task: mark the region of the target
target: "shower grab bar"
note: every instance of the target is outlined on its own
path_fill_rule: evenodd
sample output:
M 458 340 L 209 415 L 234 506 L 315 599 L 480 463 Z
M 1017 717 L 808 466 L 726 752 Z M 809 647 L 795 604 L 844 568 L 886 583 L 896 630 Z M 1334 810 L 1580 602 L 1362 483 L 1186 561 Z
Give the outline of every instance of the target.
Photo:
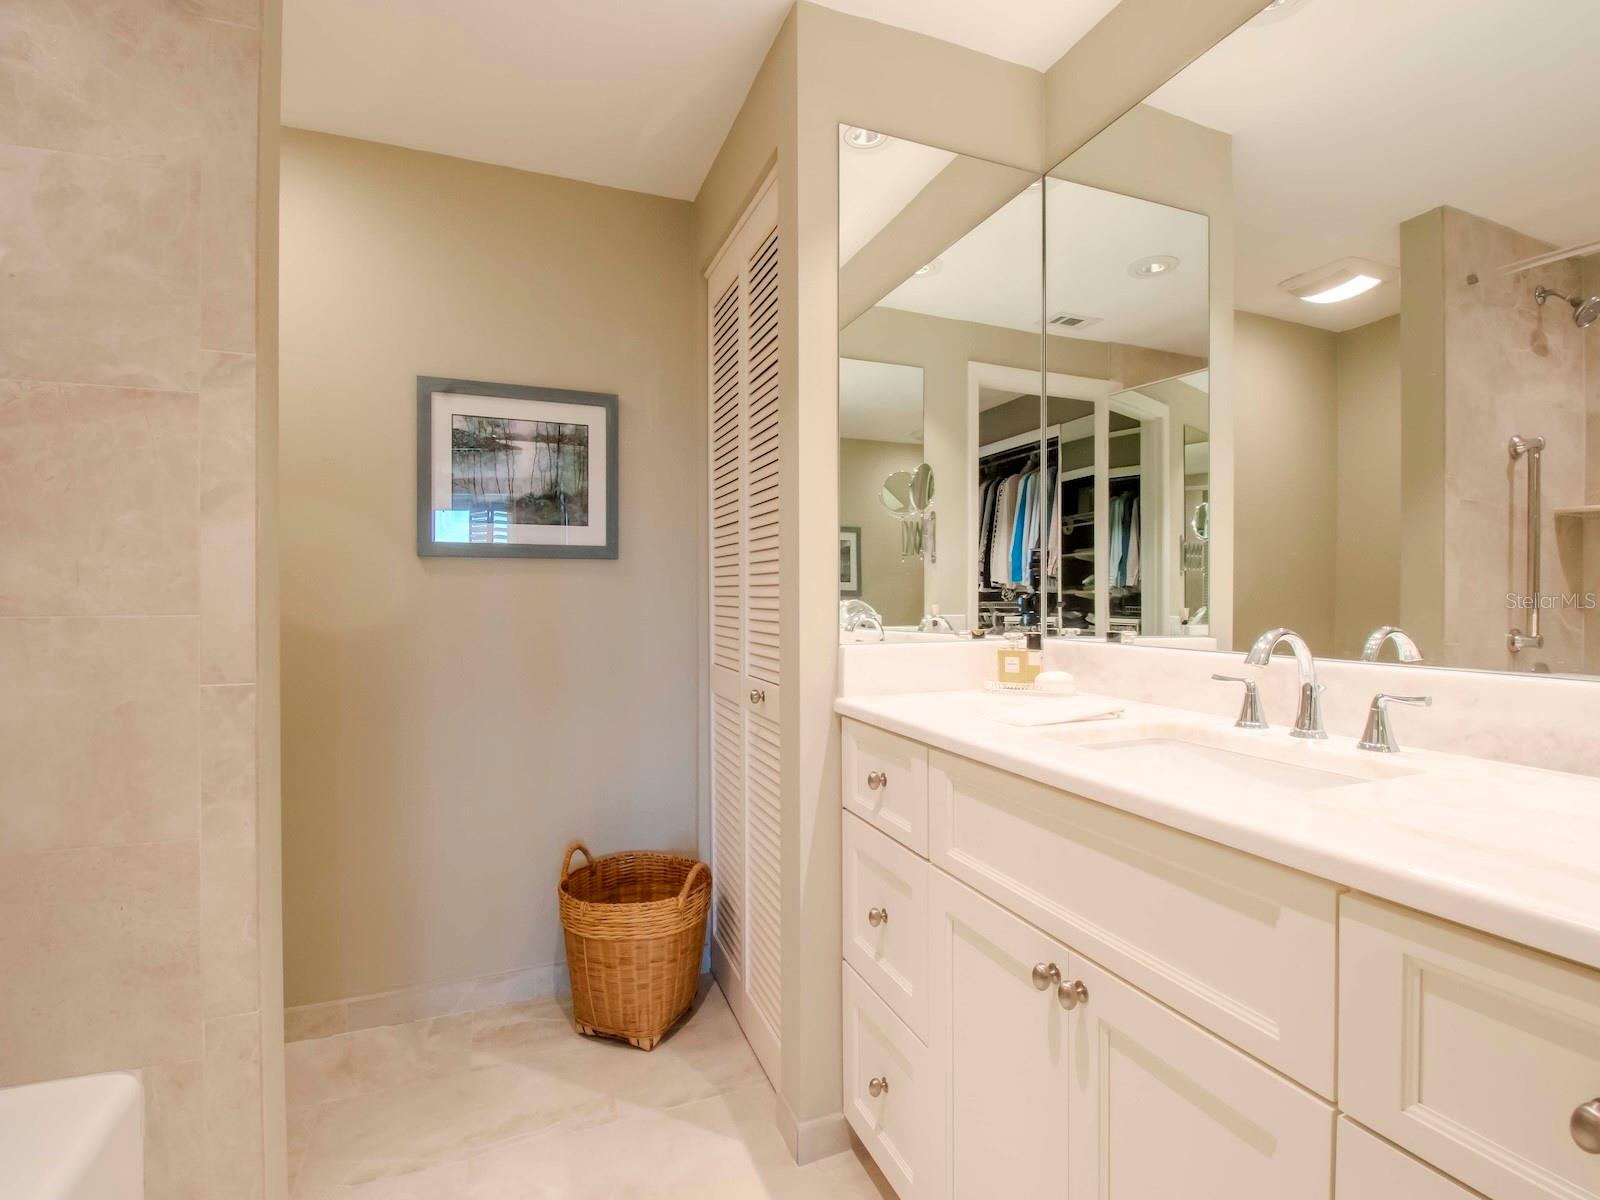
M 1541 459 L 1546 443 L 1543 436 L 1528 438 L 1513 434 L 1509 441 L 1509 452 L 1512 460 L 1527 457 L 1527 534 L 1526 551 L 1528 596 L 1531 602 L 1528 612 L 1526 632 L 1514 627 L 1507 635 L 1508 649 L 1513 653 L 1528 648 L 1541 648 L 1543 644 L 1541 627 Z

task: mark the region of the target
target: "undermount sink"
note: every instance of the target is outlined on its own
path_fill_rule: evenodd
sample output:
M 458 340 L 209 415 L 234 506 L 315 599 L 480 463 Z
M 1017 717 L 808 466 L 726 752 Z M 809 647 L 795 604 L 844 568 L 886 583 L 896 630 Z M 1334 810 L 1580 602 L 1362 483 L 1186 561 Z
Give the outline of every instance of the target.
M 1289 738 L 1287 730 L 1245 732 L 1166 722 L 1108 722 L 1098 727 L 1056 727 L 1051 736 L 1082 748 L 1130 770 L 1179 777 L 1191 785 L 1264 787 L 1303 792 L 1320 791 L 1415 774 L 1417 768 L 1387 757 L 1350 749 L 1343 745 Z

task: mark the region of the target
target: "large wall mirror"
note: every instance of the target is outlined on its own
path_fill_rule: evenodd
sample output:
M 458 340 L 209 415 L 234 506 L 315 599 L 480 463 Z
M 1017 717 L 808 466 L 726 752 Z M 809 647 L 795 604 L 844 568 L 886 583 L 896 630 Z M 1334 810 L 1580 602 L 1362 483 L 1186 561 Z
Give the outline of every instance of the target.
M 1413 657 L 1437 666 L 1558 673 L 1600 673 L 1600 321 L 1600 89 L 1593 87 L 1600 7 L 1591 0 L 1547 0 L 1534 6 L 1482 0 L 1278 0 L 1051 172 L 1051 184 L 1096 189 L 1065 215 L 1049 202 L 1047 318 L 1095 320 L 1080 332 L 1200 361 L 1153 372 L 1118 372 L 1124 395 L 1166 405 L 1159 537 L 1152 538 L 1148 475 L 1141 482 L 1139 595 L 1117 591 L 1128 577 L 1097 554 L 1094 604 L 1110 604 L 1110 627 L 1237 650 L 1272 625 L 1296 628 L 1322 657 Z M 1138 252 L 1178 259 L 1131 287 L 1080 296 L 1099 237 L 1132 259 Z M 1201 215 L 1209 221 L 1211 279 L 1193 276 L 1179 216 L 1114 207 L 1103 191 Z M 1126 244 L 1124 232 L 1144 228 L 1148 242 Z M 1407 636 L 1371 639 L 1393 625 Z M 1209 314 L 1209 341 L 1194 339 Z
M 1037 624 L 1040 618 L 1047 499 L 1041 477 L 1041 294 L 1043 185 L 1038 175 L 857 127 L 840 128 L 839 305 L 840 629 L 845 641 L 896 641 L 948 638 L 980 625 Z M 997 478 L 1010 484 L 996 511 Z

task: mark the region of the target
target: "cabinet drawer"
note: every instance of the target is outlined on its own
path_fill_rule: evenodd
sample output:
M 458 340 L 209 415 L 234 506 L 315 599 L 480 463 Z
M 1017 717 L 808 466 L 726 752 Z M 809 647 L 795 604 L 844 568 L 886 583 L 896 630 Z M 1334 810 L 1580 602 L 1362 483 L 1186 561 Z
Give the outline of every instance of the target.
M 845 960 L 920 1038 L 927 1039 L 927 876 L 930 869 L 926 862 L 848 812 L 843 815 L 843 943 Z
M 1085 990 L 1073 1013 L 1069 1200 L 1160 1200 L 1184 1197 L 1225 1197 L 1229 1200 L 1329 1200 L 1333 1160 L 1334 1114 L 1332 1106 L 1074 953 L 1069 969 Z
M 1335 1182 L 1335 1200 L 1478 1200 L 1477 1196 L 1445 1176 L 1395 1148 L 1345 1117 L 1340 1117 L 1338 1124 Z
M 927 856 L 927 748 L 920 743 L 847 719 L 841 723 L 842 802 L 845 808 L 920 855 Z
M 1600 1154 L 1586 1153 L 1574 1140 L 1571 1124 L 1576 1108 L 1600 1096 L 1600 973 L 1364 897 L 1346 896 L 1341 911 L 1339 1106 L 1363 1124 L 1495 1200 L 1579 1200 L 1600 1196 Z
M 930 1135 L 941 1108 L 941 1092 L 931 1054 L 847 963 L 843 969 L 843 1059 L 845 1116 L 902 1200 L 933 1200 L 939 1193 L 930 1176 L 939 1161 Z
M 1334 1096 L 1337 888 L 1331 884 L 1094 802 L 935 750 L 929 760 L 930 846 L 932 862 L 1165 1002 L 1326 1097 Z

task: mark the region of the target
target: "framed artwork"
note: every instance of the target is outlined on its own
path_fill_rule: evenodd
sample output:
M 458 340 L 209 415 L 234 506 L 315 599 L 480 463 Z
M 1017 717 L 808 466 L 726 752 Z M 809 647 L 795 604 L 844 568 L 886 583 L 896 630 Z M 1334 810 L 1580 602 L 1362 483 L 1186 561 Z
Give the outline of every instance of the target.
M 417 554 L 427 556 L 618 558 L 617 399 L 616 395 L 422 376 L 417 377 L 418 426 Z
M 855 598 L 861 595 L 862 588 L 861 565 L 861 527 L 840 527 L 839 589 L 841 598 Z

